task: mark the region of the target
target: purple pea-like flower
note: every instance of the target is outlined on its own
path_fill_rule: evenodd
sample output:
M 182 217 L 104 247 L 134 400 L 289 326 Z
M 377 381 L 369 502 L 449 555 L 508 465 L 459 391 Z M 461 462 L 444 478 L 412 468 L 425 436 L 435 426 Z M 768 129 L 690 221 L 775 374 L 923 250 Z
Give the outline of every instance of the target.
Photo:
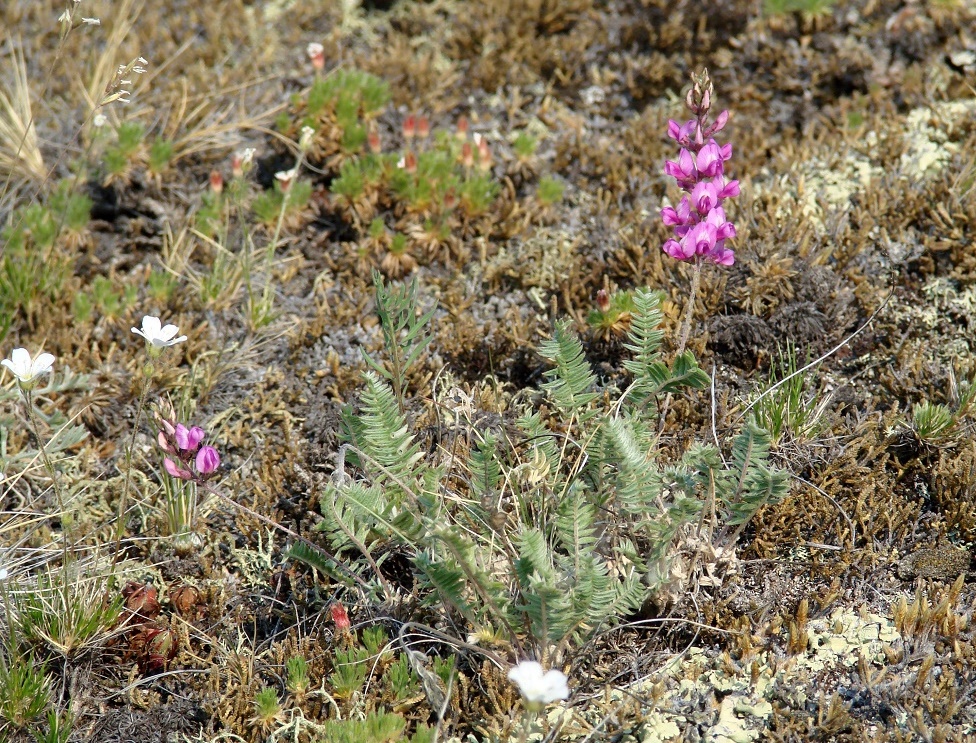
M 663 246 L 663 251 L 676 260 L 687 260 L 694 256 L 694 245 L 691 243 L 691 251 L 686 254 L 686 246 L 687 244 L 684 240 L 680 241 L 673 239 L 669 239 Z
M 662 247 L 663 251 L 677 260 L 711 261 L 721 265 L 732 265 L 735 253 L 723 243 L 736 235 L 735 226 L 727 220 L 722 202 L 739 194 L 739 181 L 725 179 L 724 166 L 732 157 L 732 143 L 720 145 L 712 136 L 724 128 L 729 118 L 729 111 L 722 111 L 713 123 L 705 125 L 710 105 L 711 85 L 705 72 L 688 94 L 687 105 L 696 117 L 681 124 L 673 120 L 668 121 L 668 136 L 682 147 L 676 161 L 667 160 L 663 170 L 687 193 L 676 206 L 666 206 L 661 211 L 662 222 L 673 230 L 673 238 L 666 241 Z
M 720 147 L 713 139 L 697 153 L 696 163 L 698 171 L 700 177 L 709 178 L 713 178 L 722 174 L 724 162 L 731 158 L 731 143 L 724 148 Z
M 195 468 L 198 474 L 204 478 L 208 478 L 214 474 L 218 469 L 220 465 L 220 458 L 219 454 L 215 448 L 211 446 L 202 446 L 196 456 L 195 461 Z
M 683 188 L 687 185 L 694 184 L 698 178 L 698 172 L 695 163 L 694 157 L 689 150 L 682 148 L 677 161 L 666 161 L 665 166 L 665 173 L 674 178 Z
M 194 480 L 193 473 L 189 470 L 181 467 L 168 457 L 166 457 L 163 462 L 164 468 L 168 474 L 175 478 L 183 480 Z
M 692 222 L 691 208 L 690 203 L 687 197 L 683 197 L 676 208 L 668 206 L 663 208 L 661 212 L 662 221 L 669 226 L 673 226 L 677 228 L 684 227 Z
M 720 202 L 716 185 L 710 181 L 704 181 L 697 184 L 692 191 L 691 198 L 692 204 L 700 216 L 707 216 L 711 210 L 717 207 Z
M 207 434 L 202 428 L 195 426 L 188 428 L 182 424 L 177 424 L 175 428 L 174 437 L 180 453 L 184 455 L 196 452 L 200 444 Z

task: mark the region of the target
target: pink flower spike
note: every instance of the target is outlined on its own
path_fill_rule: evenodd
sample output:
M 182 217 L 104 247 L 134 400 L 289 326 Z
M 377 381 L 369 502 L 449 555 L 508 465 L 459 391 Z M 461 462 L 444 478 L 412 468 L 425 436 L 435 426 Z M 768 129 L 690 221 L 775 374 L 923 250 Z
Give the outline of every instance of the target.
M 716 238 L 719 241 L 735 237 L 737 233 L 734 224 L 726 220 L 723 207 L 716 207 L 709 212 L 706 221 L 714 226 L 716 230 Z
M 678 124 L 675 120 L 668 120 L 668 136 L 675 141 L 681 143 L 682 133 L 683 126 Z
M 729 158 L 723 158 L 723 150 L 712 140 L 700 150 L 697 156 L 697 166 L 700 177 L 712 178 L 723 173 L 723 161 Z
M 710 137 L 724 128 L 729 118 L 729 110 L 723 110 L 717 117 L 714 123 L 705 129 L 705 136 Z
M 165 452 L 169 454 L 176 455 L 177 453 L 175 449 L 170 444 L 168 438 L 164 432 L 160 431 L 157 437 L 157 442 L 160 448 Z
M 206 436 L 206 432 L 201 428 L 197 426 L 193 426 L 187 431 L 188 446 L 185 448 L 189 451 L 195 451 Z
M 209 477 L 217 471 L 220 465 L 220 458 L 219 454 L 213 446 L 202 446 L 195 457 L 195 466 L 198 473 L 203 477 Z
M 725 181 L 724 176 L 720 176 L 715 179 L 715 185 L 717 189 L 717 196 L 720 200 L 723 199 L 736 197 L 740 194 L 739 180 Z
M 695 185 L 691 193 L 691 200 L 694 207 L 699 214 L 703 216 L 707 215 L 710 211 L 718 205 L 720 201 L 718 194 L 718 190 L 713 182 L 707 181 L 703 181 Z
M 178 450 L 185 451 L 190 450 L 189 441 L 189 430 L 182 424 L 177 424 L 175 430 L 174 436 Z
M 180 468 L 173 460 L 167 457 L 168 458 L 164 458 L 164 468 L 168 474 L 175 478 L 183 480 L 192 480 L 193 476 L 191 472 L 185 469 Z
M 682 241 L 686 253 L 691 252 L 695 255 L 707 255 L 714 249 L 716 242 L 716 231 L 713 225 L 703 222 L 693 227 Z
M 673 177 L 682 187 L 691 185 L 695 183 L 697 179 L 697 172 L 694 158 L 690 152 L 686 149 L 682 148 L 677 161 L 666 161 L 664 170 L 666 175 Z
M 717 242 L 715 248 L 710 251 L 705 257 L 709 260 L 719 265 L 730 266 L 734 264 L 734 252 L 720 244 Z
M 694 255 L 693 250 L 690 254 L 686 254 L 685 250 L 685 246 L 681 243 L 673 239 L 669 239 L 662 247 L 662 250 L 671 257 L 677 260 L 687 260 Z

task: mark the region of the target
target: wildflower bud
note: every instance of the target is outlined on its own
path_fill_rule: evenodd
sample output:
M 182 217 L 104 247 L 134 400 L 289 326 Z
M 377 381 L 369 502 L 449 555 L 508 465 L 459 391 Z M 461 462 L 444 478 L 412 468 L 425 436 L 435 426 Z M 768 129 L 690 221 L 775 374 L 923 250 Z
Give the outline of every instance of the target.
M 169 442 L 169 438 L 164 431 L 159 431 L 157 437 L 157 442 L 159 446 L 165 453 L 174 455 L 178 454 L 176 450 Z M 170 426 L 168 422 L 165 423 Z
M 174 478 L 188 481 L 193 479 L 193 474 L 188 470 L 177 465 L 173 460 L 166 456 L 163 463 L 165 471 Z
M 414 114 L 409 114 L 402 123 L 402 134 L 405 140 L 410 140 L 416 135 L 416 120 Z
M 416 173 L 417 167 L 417 160 L 415 155 L 412 151 L 408 151 L 403 158 L 403 168 L 406 172 L 411 174 Z
M 453 189 L 448 189 L 445 193 L 442 200 L 443 207 L 448 210 L 453 209 L 456 205 L 457 201 L 455 193 Z
M 312 142 L 316 132 L 312 127 L 304 126 L 300 132 L 299 143 L 299 147 L 303 153 L 307 151 Z
M 153 413 L 154 418 L 161 429 L 161 433 L 164 432 L 169 436 L 175 435 L 175 425 L 173 422 L 176 417 L 175 410 L 172 404 L 169 400 L 164 398 L 159 400 Z
M 476 137 L 476 141 L 478 152 L 478 166 L 482 171 L 486 171 L 491 168 L 492 160 L 491 153 L 486 138 L 480 136 Z
M 220 463 L 220 458 L 219 454 L 213 446 L 202 446 L 195 457 L 195 467 L 198 474 L 204 478 L 209 478 L 219 469 Z
M 707 138 L 711 137 L 716 133 L 722 130 L 725 126 L 729 118 L 729 110 L 723 110 L 718 116 L 713 124 L 712 124 L 705 129 L 703 136 Z
M 369 132 L 367 139 L 368 147 L 373 154 L 379 154 L 382 149 L 381 139 L 377 131 L 374 129 Z
M 244 176 L 251 166 L 255 152 L 254 148 L 246 148 L 232 154 L 232 173 L 234 178 L 240 178 Z
M 209 183 L 211 191 L 216 194 L 220 194 L 223 190 L 224 182 L 222 174 L 217 170 L 212 170 L 209 177 Z
M 323 45 L 317 42 L 312 42 L 307 45 L 306 52 L 315 70 L 320 71 L 324 69 L 325 64 L 324 49 Z
M 604 289 L 599 289 L 596 295 L 596 305 L 600 312 L 605 313 L 609 311 L 610 307 L 610 301 L 608 292 Z
M 469 122 L 466 116 L 462 115 L 457 122 L 455 136 L 460 140 L 466 139 L 469 131 Z
M 343 634 L 349 631 L 351 626 L 347 611 L 343 605 L 337 602 L 332 605 L 330 610 L 337 634 Z
M 275 174 L 275 178 L 277 179 L 280 189 L 283 193 L 287 193 L 296 174 L 296 170 L 295 168 L 285 171 L 280 171 Z
M 473 166 L 474 162 L 473 150 L 470 142 L 466 142 L 462 145 L 461 156 L 460 154 L 461 161 L 465 168 L 469 168 Z
M 421 139 L 426 139 L 430 133 L 430 124 L 429 119 L 425 116 L 422 115 L 416 118 L 416 136 Z

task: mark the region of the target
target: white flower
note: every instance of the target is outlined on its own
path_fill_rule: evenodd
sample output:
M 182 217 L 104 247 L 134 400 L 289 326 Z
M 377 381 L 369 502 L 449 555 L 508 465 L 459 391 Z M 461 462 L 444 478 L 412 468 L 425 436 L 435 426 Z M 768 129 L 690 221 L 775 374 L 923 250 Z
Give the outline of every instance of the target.
M 313 58 L 322 55 L 324 51 L 324 48 L 322 44 L 317 42 L 312 42 L 307 45 L 306 50 L 307 54 L 309 58 Z
M 315 129 L 305 125 L 301 130 L 300 134 L 299 145 L 300 148 L 303 152 L 307 150 L 311 143 L 316 133 Z
M 143 318 L 141 330 L 134 327 L 130 329 L 135 333 L 145 338 L 151 354 L 158 355 L 162 349 L 187 340 L 187 335 L 175 337 L 178 332 L 178 327 L 171 324 L 161 326 L 160 318 L 148 315 Z
M 21 389 L 29 390 L 35 386 L 38 377 L 51 372 L 55 357 L 49 353 L 40 353 L 33 361 L 30 354 L 25 348 L 15 348 L 11 354 L 11 358 L 0 361 L 2 365 L 8 368 L 16 378 Z
M 82 20 L 83 24 L 94 26 L 101 26 L 100 19 L 96 18 L 83 17 Z
M 3 581 L 7 579 L 8 575 L 8 570 L 5 568 L 0 568 L 0 581 Z
M 92 122 L 94 126 L 100 128 L 105 126 L 108 122 L 108 118 L 104 114 L 100 113 L 94 116 Z
M 566 675 L 557 670 L 544 671 L 540 663 L 533 661 L 523 661 L 508 671 L 508 678 L 517 685 L 522 696 L 527 702 L 546 704 L 554 701 L 568 699 L 569 691 Z

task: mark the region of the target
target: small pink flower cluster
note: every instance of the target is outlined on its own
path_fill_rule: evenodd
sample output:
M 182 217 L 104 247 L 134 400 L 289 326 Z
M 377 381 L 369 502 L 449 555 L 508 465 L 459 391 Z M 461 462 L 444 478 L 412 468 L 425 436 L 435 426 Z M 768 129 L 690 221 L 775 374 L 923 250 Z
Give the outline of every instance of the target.
M 739 195 L 739 182 L 725 179 L 724 165 L 732 156 L 732 144 L 720 146 L 713 137 L 728 122 L 729 112 L 723 110 L 712 124 L 706 125 L 712 87 L 706 70 L 694 83 L 686 98 L 686 104 L 696 117 L 681 125 L 670 119 L 667 135 L 682 147 L 677 161 L 666 161 L 665 173 L 673 178 L 686 193 L 676 207 L 667 206 L 660 211 L 665 224 L 674 228 L 674 237 L 663 244 L 663 251 L 677 260 L 706 260 L 725 266 L 734 264 L 734 252 L 725 246 L 725 241 L 736 236 L 736 227 L 726 219 L 722 201 Z
M 160 427 L 157 439 L 158 444 L 163 451 L 176 459 L 165 457 L 163 465 L 168 474 L 177 479 L 199 482 L 208 479 L 214 475 L 220 466 L 220 458 L 216 449 L 208 445 L 200 446 L 207 434 L 201 427 L 195 426 L 188 428 L 182 424 L 175 424 L 171 421 L 161 417 L 156 417 Z

